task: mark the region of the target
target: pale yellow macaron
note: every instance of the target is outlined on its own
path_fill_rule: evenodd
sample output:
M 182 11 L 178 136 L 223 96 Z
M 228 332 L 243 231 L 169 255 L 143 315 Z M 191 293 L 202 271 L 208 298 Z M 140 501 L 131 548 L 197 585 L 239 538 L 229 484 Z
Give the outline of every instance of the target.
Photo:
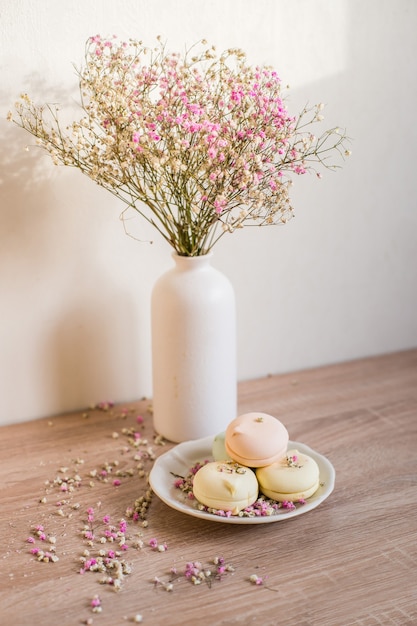
M 225 450 L 233 460 L 243 465 L 254 468 L 268 465 L 283 457 L 287 451 L 289 436 L 286 427 L 276 418 L 268 414 L 256 412 L 251 412 L 239 416 L 230 422 L 225 432 Z
M 319 468 L 315 460 L 311 457 L 296 450 L 289 450 L 284 458 L 267 466 L 256 469 L 256 474 L 261 492 L 267 497 L 280 502 L 294 502 L 311 497 L 316 492 L 320 485 Z
M 203 465 L 196 473 L 193 480 L 193 493 L 195 498 L 202 504 L 210 508 L 226 511 L 236 514 L 245 508 L 251 505 L 257 500 L 259 491 L 258 484 L 255 474 L 250 468 L 244 467 L 234 462 L 222 462 L 214 461 Z

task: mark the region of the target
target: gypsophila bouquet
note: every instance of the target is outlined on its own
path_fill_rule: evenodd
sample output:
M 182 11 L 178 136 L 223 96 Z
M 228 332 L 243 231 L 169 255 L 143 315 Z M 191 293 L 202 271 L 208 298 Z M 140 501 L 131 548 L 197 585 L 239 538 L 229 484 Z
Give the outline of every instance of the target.
M 310 127 L 322 121 L 323 104 L 304 108 L 298 116 L 290 115 L 284 103 L 280 79 L 271 67 L 248 66 L 243 50 L 231 49 L 219 54 L 204 41 L 181 54 L 168 52 L 159 37 L 157 47 L 149 48 L 134 39 L 126 42 L 94 36 L 87 41 L 85 67 L 78 71 L 82 117 L 64 128 L 58 119 L 58 108 L 49 105 L 37 107 L 25 93 L 16 105 L 17 119 L 9 112 L 9 118 L 36 137 L 39 144 L 49 152 L 54 163 L 75 167 L 120 199 L 154 226 L 179 255 L 190 256 L 206 254 L 223 234 L 250 225 L 269 225 L 285 223 L 293 214 L 288 191 L 294 176 L 312 171 L 321 176 L 316 167 L 322 165 L 331 169 L 338 167 L 332 158 L 347 155 L 345 134 L 336 127 L 315 137 Z

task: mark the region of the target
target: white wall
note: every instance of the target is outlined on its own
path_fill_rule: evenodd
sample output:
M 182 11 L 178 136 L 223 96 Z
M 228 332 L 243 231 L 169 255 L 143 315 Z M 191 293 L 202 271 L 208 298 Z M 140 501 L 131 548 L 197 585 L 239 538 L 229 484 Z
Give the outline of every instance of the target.
M 48 156 L 36 149 L 24 150 L 31 137 L 4 120 L 22 90 L 36 96 L 39 102 L 70 102 L 77 94 L 77 82 L 72 64 L 81 64 L 86 37 L 97 33 L 142 38 L 149 44 L 160 33 L 174 49 L 206 37 L 221 49 L 235 45 L 246 49 L 251 63 L 273 63 L 284 82 L 291 84 L 291 105 L 296 113 L 306 101 L 328 103 L 326 125 L 343 124 L 354 139 L 352 157 L 338 174 L 327 174 L 321 182 L 310 176 L 298 178 L 293 197 L 297 217 L 283 228 L 250 229 L 223 239 L 215 251 L 215 265 L 230 277 L 235 286 L 238 306 L 239 378 L 244 379 L 417 346 L 416 281 L 417 272 L 415 147 L 417 131 L 414 123 L 417 94 L 417 3 L 413 0 L 197 0 L 37 0 L 0 0 L 0 316 L 0 423 L 16 422 L 79 408 L 101 400 L 129 401 L 151 393 L 149 300 L 152 286 L 159 274 L 171 264 L 170 249 L 139 221 L 131 225 L 139 238 L 155 238 L 155 244 L 139 243 L 126 236 L 118 216 L 123 206 L 76 171 L 53 167 Z

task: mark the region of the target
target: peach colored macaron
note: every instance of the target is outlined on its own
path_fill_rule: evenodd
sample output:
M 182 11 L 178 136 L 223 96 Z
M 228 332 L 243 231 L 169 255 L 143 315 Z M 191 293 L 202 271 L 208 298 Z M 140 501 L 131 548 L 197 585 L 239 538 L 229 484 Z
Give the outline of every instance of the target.
M 293 502 L 309 498 L 316 492 L 320 485 L 319 472 L 319 468 L 315 460 L 311 457 L 296 450 L 289 450 L 284 458 L 268 466 L 263 467 L 256 469 L 256 474 L 259 484 L 261 492 L 267 497 L 280 502 L 287 501 Z
M 287 450 L 289 437 L 286 427 L 276 418 L 268 414 L 263 413 L 251 412 L 239 416 L 230 422 L 225 432 L 225 448 L 230 457 L 237 462 L 248 467 L 261 467 L 270 464 L 284 456 Z

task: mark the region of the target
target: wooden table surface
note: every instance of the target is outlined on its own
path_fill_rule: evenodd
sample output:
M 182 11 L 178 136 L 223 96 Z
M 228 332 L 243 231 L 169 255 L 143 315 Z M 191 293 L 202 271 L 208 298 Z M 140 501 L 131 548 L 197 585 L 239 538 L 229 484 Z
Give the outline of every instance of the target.
M 292 519 L 260 525 L 231 525 L 197 519 L 171 509 L 154 495 L 142 521 L 127 516 L 147 490 L 147 476 L 154 459 L 172 446 L 155 441 L 147 400 L 109 408 L 102 408 L 0 428 L 0 574 L 0 624 L 7 626 L 46 626 L 86 624 L 115 626 L 133 623 L 152 625 L 213 625 L 360 626 L 417 624 L 417 349 L 405 352 L 241 383 L 239 387 L 239 412 L 261 411 L 275 415 L 286 424 L 292 440 L 301 441 L 327 457 L 336 469 L 336 489 L 318 508 Z M 184 576 L 188 563 L 196 561 L 213 576 L 197 586 Z M 109 556 L 116 567 L 103 573 L 85 570 Z M 234 569 L 216 578 L 215 556 Z M 94 612 L 91 603 L 98 595 L 102 612 Z M 255 574 L 264 584 L 250 582 Z

